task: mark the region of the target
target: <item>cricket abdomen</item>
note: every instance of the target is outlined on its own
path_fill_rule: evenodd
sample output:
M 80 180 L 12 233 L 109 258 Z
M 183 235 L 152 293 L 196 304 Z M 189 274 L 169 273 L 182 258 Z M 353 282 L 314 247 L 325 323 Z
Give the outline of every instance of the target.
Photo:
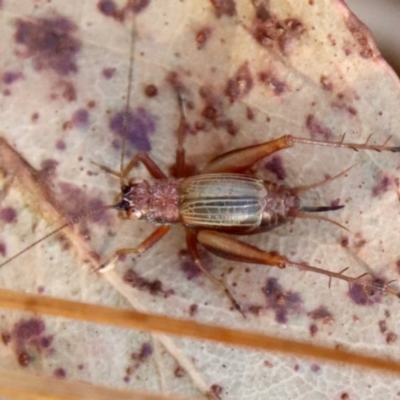
M 251 176 L 236 174 L 217 173 L 194 176 L 180 181 L 180 219 L 185 226 L 197 229 L 210 229 L 240 234 L 246 234 L 270 229 L 285 222 L 293 206 L 298 207 L 298 201 L 287 188 L 255 178 Z

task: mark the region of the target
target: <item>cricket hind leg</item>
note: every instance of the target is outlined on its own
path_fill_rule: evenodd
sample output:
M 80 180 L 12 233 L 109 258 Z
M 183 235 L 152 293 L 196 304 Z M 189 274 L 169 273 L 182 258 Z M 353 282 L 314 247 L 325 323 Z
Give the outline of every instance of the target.
M 248 263 L 274 266 L 279 268 L 294 267 L 304 271 L 308 271 L 324 275 L 329 278 L 329 286 L 332 278 L 344 280 L 349 284 L 356 284 L 363 285 L 366 289 L 377 290 L 395 295 L 400 298 L 399 292 L 389 287 L 389 283 L 385 284 L 380 281 L 364 282 L 359 279 L 369 274 L 364 274 L 357 277 L 352 277 L 342 274 L 349 268 L 346 268 L 339 272 L 334 272 L 311 266 L 310 264 L 299 262 L 293 262 L 284 256 L 274 252 L 267 252 L 256 247 L 236 239 L 228 235 L 214 231 L 202 230 L 197 233 L 196 240 L 211 252 L 222 258 Z
M 273 140 L 256 145 L 240 148 L 223 154 L 210 161 L 204 168 L 202 173 L 242 172 L 246 170 L 261 159 L 270 155 L 277 151 L 291 147 L 296 143 L 352 149 L 356 151 L 361 150 L 385 151 L 394 152 L 400 152 L 400 146 L 387 146 L 386 143 L 379 145 L 368 144 L 368 140 L 364 143 L 347 143 L 342 140 L 337 142 L 331 142 L 327 141 L 303 138 L 290 135 L 285 135 Z
M 218 279 L 209 272 L 207 270 L 204 266 L 199 253 L 197 246 L 197 239 L 196 234 L 193 230 L 186 229 L 186 238 L 187 246 L 190 256 L 197 266 L 207 278 L 211 280 L 214 284 L 220 287 L 231 302 L 235 309 L 238 310 L 246 319 L 246 317 L 239 303 L 235 298 L 224 282 Z
M 286 135 L 274 140 L 262 143 L 257 145 L 245 147 L 230 151 L 223 154 L 210 161 L 202 170 L 202 174 L 211 173 L 242 172 L 250 168 L 254 164 L 260 160 L 280 150 L 294 146 L 294 142 L 291 135 Z

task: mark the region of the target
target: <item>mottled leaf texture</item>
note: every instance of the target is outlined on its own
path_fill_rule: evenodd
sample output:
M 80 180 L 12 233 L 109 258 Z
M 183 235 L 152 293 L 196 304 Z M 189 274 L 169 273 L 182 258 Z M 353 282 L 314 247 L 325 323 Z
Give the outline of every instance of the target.
M 199 171 L 206 162 L 225 151 L 270 140 L 286 133 L 319 140 L 361 142 L 400 145 L 399 86 L 397 78 L 381 57 L 369 32 L 340 0 L 227 0 L 175 1 L 137 0 L 133 3 L 121 1 L 5 1 L 0 1 L 0 128 L 2 139 L 0 151 L 0 252 L 3 261 L 65 222 L 87 211 L 115 202 L 119 191 L 119 181 L 92 162 L 119 170 L 123 124 L 127 120 L 126 161 L 139 151 L 147 151 L 166 173 L 173 173 L 179 112 L 176 89 L 184 95 L 188 120 L 185 144 L 190 170 Z M 207 269 L 226 282 L 244 309 L 246 318 L 234 310 L 222 291 L 197 270 L 186 252 L 184 230 L 176 225 L 160 243 L 141 256 L 121 258 L 114 269 L 102 275 L 93 272 L 97 262 L 117 248 L 135 246 L 155 228 L 150 223 L 119 220 L 113 211 L 100 212 L 48 239 L 0 269 L 0 287 L 9 289 L 113 306 L 136 309 L 330 346 L 395 360 L 399 359 L 399 298 L 333 280 L 329 289 L 327 277 L 289 268 L 285 270 L 222 260 L 201 250 Z M 2 309 L 0 313 L 0 365 L 2 370 L 57 377 L 65 382 L 79 380 L 114 388 L 147 391 L 161 394 L 228 399 L 393 399 L 400 391 L 399 377 L 349 366 L 184 339 L 177 334 L 174 338 Z M 383 282 L 398 279 L 400 260 L 399 154 L 328 148 L 300 144 L 259 162 L 253 172 L 261 177 L 294 186 L 314 183 L 354 166 L 345 176 L 300 195 L 308 206 L 345 205 L 343 209 L 325 215 L 346 227 L 347 231 L 327 222 L 301 219 L 273 231 L 242 238 L 247 242 L 315 266 L 356 276 L 368 272 Z M 129 109 L 125 117 L 132 40 L 134 52 Z M 146 178 L 146 172 L 140 167 L 132 173 Z

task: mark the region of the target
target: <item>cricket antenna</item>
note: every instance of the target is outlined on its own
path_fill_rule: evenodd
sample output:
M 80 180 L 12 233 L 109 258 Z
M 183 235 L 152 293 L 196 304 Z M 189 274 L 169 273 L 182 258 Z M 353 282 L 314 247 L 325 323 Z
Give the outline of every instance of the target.
M 296 195 L 300 192 L 309 190 L 326 184 L 335 180 L 344 175 L 351 170 L 354 166 L 354 164 L 346 169 L 332 177 L 327 178 L 322 181 L 317 182 L 312 184 L 290 188 L 290 192 L 295 195 Z M 318 212 L 316 211 L 310 211 L 313 212 Z M 329 210 L 332 210 L 331 207 Z
M 126 139 L 128 127 L 128 117 L 130 109 L 131 94 L 133 73 L 133 65 L 135 45 L 135 41 L 133 39 L 135 32 L 135 28 L 134 17 L 133 20 L 131 30 L 131 37 L 129 51 L 129 61 L 128 82 L 127 87 L 126 102 L 123 119 L 122 136 L 121 146 L 120 169 L 120 184 L 121 190 L 124 185 L 123 178 L 124 161 L 125 155 Z
M 293 212 L 293 216 L 297 218 L 308 219 L 312 219 L 325 221 L 333 224 L 349 232 L 349 229 L 348 229 L 344 226 L 336 221 L 330 219 L 326 217 L 320 216 L 314 216 L 307 213 L 318 212 L 334 211 L 344 207 L 343 205 L 339 205 L 337 206 L 333 206 L 311 207 L 302 207 L 299 211 Z
M 67 222 L 49 233 L 38 240 L 32 243 L 27 247 L 17 253 L 0 264 L 0 268 L 6 265 L 12 261 L 28 251 L 40 243 L 45 240 L 66 228 L 66 227 L 74 225 L 83 220 L 83 219 L 96 214 L 107 209 L 115 209 L 117 205 L 113 204 L 114 205 L 109 205 L 103 206 L 93 210 L 91 210 L 74 218 L 68 222 Z

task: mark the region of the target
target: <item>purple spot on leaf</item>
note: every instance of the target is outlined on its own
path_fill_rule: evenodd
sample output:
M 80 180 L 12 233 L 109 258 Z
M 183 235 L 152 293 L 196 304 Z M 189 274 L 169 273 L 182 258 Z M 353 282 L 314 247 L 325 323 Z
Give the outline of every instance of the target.
M 116 71 L 116 68 L 104 68 L 102 71 L 102 75 L 107 79 L 111 79 L 114 75 Z
M 133 111 L 128 113 L 125 118 L 125 112 L 119 112 L 110 120 L 110 128 L 116 135 L 122 136 L 126 133 L 127 142 L 134 146 L 139 151 L 149 152 L 151 150 L 151 146 L 149 138 L 149 135 L 154 133 L 156 129 L 156 117 L 151 114 L 141 107 Z
M 283 165 L 282 157 L 278 156 L 273 156 L 272 159 L 265 164 L 266 169 L 275 174 L 277 179 L 280 180 L 284 180 L 286 177 L 286 171 Z
M 348 294 L 352 301 L 358 305 L 363 306 L 368 306 L 372 304 L 380 301 L 382 294 L 378 287 L 385 287 L 385 282 L 381 279 L 374 277 L 368 276 L 362 279 L 365 281 L 363 282 L 351 284 Z
M 284 93 L 287 88 L 287 87 L 286 83 L 276 78 L 272 73 L 266 72 L 260 72 L 258 76 L 260 81 L 265 84 L 272 89 L 275 95 L 279 95 L 283 93 Z
M 33 59 L 34 65 L 37 70 L 50 69 L 63 76 L 77 72 L 76 55 L 79 51 L 81 47 L 81 42 L 73 36 L 77 29 L 76 25 L 65 17 L 59 16 L 52 18 L 34 18 L 27 20 L 18 19 L 16 25 L 15 39 L 18 44 L 25 46 L 26 54 Z
M 59 139 L 61 140 L 57 140 L 56 145 L 56 149 L 62 151 L 66 149 L 66 144 L 63 140 Z
M 74 126 L 78 128 L 83 128 L 87 126 L 89 121 L 89 114 L 87 110 L 85 109 L 80 109 L 76 111 L 75 111 L 72 116 L 71 121 L 73 125 Z
M 195 263 L 191 258 L 189 254 L 186 250 L 183 250 L 179 252 L 180 264 L 180 266 L 185 275 L 188 280 L 191 280 L 195 278 L 202 273 Z
M 17 216 L 17 214 L 14 208 L 10 207 L 7 207 L 0 210 L 0 219 L 5 223 L 11 224 L 12 223 L 16 222 Z
M 306 126 L 310 132 L 312 137 L 317 139 L 321 139 L 322 136 L 323 140 L 330 141 L 333 136 L 333 134 L 331 130 L 323 125 L 314 115 L 308 115 L 306 119 Z
M 3 72 L 2 79 L 3 83 L 9 85 L 22 78 L 23 77 L 22 73 L 18 72 L 19 73 L 11 72 L 5 72 L 4 74 Z
M 54 370 L 53 375 L 58 378 L 65 378 L 67 374 L 66 373 L 65 369 L 61 368 L 56 368 L 58 369 Z
M 244 63 L 237 71 L 233 77 L 228 80 L 225 90 L 225 94 L 229 97 L 232 103 L 237 100 L 242 98 L 248 94 L 252 88 L 253 84 L 253 80 L 247 63 Z
M 387 176 L 380 176 L 376 183 L 373 187 L 372 190 L 372 194 L 374 197 L 380 195 L 385 192 L 388 191 L 391 184 L 391 179 Z
M 115 3 L 113 2 L 115 1 L 107 0 L 103 0 L 99 1 L 97 6 L 100 12 L 107 16 L 114 16 L 116 12 L 117 8 Z
M 140 276 L 132 269 L 128 269 L 125 273 L 123 277 L 124 282 L 128 284 L 132 287 L 144 291 L 149 291 L 153 295 L 163 292 L 162 283 L 160 280 L 148 280 Z
M 262 290 L 266 298 L 267 303 L 267 307 L 272 309 L 275 313 L 275 318 L 277 322 L 282 323 L 287 323 L 287 318 L 289 313 L 299 313 L 302 301 L 298 293 L 290 292 L 291 291 L 285 293 L 282 288 L 278 283 L 276 278 L 269 278 L 266 283 Z

